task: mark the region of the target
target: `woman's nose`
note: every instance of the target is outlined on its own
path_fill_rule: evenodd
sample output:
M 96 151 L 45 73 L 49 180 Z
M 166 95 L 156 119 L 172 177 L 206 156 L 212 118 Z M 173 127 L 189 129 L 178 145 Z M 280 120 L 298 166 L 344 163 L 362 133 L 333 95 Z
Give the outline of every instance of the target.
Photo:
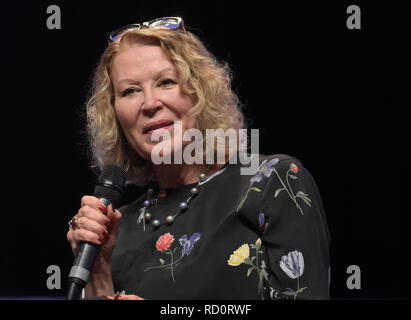
M 143 112 L 150 113 L 154 113 L 163 107 L 162 103 L 158 98 L 155 92 L 156 91 L 149 89 L 151 90 L 146 90 L 144 93 L 144 98 L 143 102 L 142 107 Z

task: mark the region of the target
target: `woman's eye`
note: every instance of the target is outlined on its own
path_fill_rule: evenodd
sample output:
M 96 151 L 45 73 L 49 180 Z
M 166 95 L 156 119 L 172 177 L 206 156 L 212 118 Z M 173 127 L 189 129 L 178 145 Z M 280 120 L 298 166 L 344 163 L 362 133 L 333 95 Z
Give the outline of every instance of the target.
M 126 89 L 123 91 L 122 90 L 121 96 L 123 97 L 128 95 L 134 92 L 136 90 L 132 88 L 128 88 Z
M 170 79 L 165 79 L 161 81 L 160 84 L 162 86 L 167 86 L 165 87 L 173 85 L 176 83 L 174 80 Z

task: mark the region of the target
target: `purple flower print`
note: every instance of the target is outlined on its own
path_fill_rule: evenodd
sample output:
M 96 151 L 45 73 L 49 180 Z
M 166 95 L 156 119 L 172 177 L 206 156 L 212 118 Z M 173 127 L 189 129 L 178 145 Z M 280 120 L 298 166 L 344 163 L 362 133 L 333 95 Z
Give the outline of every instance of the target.
M 195 243 L 199 240 L 201 236 L 200 233 L 195 233 L 190 237 L 189 241 L 187 238 L 188 238 L 186 234 L 182 236 L 179 240 L 181 246 L 183 247 L 182 252 L 182 256 L 186 255 L 188 256 L 193 248 Z
M 274 169 L 274 167 L 279 161 L 279 159 L 278 158 L 274 158 L 269 161 L 265 160 L 261 163 L 257 173 L 250 179 L 251 184 L 255 182 L 260 182 L 264 176 L 268 178 L 270 177 Z
M 248 194 L 251 190 L 258 192 L 262 192 L 259 188 L 255 187 L 254 188 L 252 184 L 260 182 L 263 178 L 264 177 L 269 178 L 274 169 L 274 166 L 279 162 L 279 158 L 274 158 L 269 160 L 270 161 L 264 160 L 260 165 L 258 171 L 250 180 L 250 184 L 245 195 L 242 199 L 237 207 L 236 212 L 240 210 L 244 203 L 247 198 Z
M 298 294 L 305 290 L 307 287 L 300 288 L 300 284 L 299 279 L 303 275 L 304 271 L 304 259 L 302 254 L 299 250 L 295 250 L 291 252 L 290 251 L 287 255 L 283 255 L 280 260 L 279 264 L 282 270 L 292 279 L 297 279 L 297 288 L 295 291 L 286 287 L 286 291 L 282 293 L 289 296 L 293 296 L 295 301 Z

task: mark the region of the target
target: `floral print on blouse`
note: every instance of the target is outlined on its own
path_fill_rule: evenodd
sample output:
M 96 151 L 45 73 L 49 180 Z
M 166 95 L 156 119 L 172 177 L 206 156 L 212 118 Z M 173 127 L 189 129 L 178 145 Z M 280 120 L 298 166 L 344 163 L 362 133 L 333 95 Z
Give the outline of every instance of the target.
M 241 164 L 229 164 L 222 173 L 201 186 L 197 195 L 183 214 L 179 215 L 172 225 L 165 224 L 156 229 L 150 224 L 145 225 L 145 231 L 137 223 L 144 198 L 144 194 L 134 202 L 119 209 L 123 213 L 119 234 L 112 258 L 113 283 L 116 291 L 136 295 L 148 299 L 291 299 L 329 299 L 329 248 L 330 238 L 320 194 L 314 180 L 298 159 L 282 154 L 270 156 L 260 155 L 260 165 L 256 174 L 249 176 L 240 175 Z M 155 206 L 150 212 L 154 218 L 164 220 L 189 193 L 194 184 L 168 190 L 166 197 L 159 197 Z
M 159 238 L 156 243 L 156 248 L 159 252 L 163 252 L 167 255 L 170 255 L 170 263 L 165 265 L 165 261 L 163 258 L 159 258 L 160 265 L 146 268 L 144 271 L 145 272 L 152 269 L 163 269 L 165 268 L 171 270 L 171 276 L 174 283 L 175 281 L 173 270 L 174 267 L 177 267 L 181 260 L 186 255 L 188 256 L 193 248 L 195 243 L 199 240 L 201 236 L 200 233 L 194 233 L 188 240 L 187 235 L 183 235 L 179 240 L 181 247 L 181 256 L 176 260 L 174 256 L 176 253 L 177 247 L 172 250 L 170 248 L 175 239 L 174 236 L 169 233 L 166 233 Z

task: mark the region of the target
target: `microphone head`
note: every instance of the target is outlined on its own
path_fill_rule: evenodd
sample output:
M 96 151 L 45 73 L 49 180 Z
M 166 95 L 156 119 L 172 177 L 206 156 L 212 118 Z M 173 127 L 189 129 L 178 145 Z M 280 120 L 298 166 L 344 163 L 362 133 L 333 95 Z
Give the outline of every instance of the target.
M 124 169 L 118 166 L 112 164 L 105 166 L 98 179 L 97 180 L 94 191 L 94 196 L 98 198 L 104 198 L 116 205 L 124 193 L 125 189 L 126 177 L 126 173 Z

